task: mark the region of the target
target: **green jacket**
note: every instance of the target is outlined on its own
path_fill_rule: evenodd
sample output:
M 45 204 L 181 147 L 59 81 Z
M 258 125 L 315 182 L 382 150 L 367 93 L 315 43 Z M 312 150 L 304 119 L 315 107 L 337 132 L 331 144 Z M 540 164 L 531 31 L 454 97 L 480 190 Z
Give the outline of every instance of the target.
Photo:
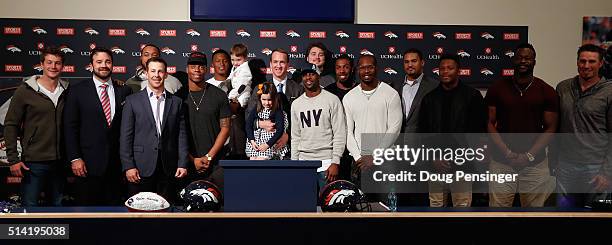
M 57 107 L 53 104 L 52 100 L 41 91 L 36 81 L 41 76 L 32 76 L 17 88 L 11 100 L 5 120 L 4 136 L 8 161 L 11 165 L 19 162 L 38 161 L 49 161 L 62 159 L 63 152 L 62 115 L 66 91 L 68 87 L 68 82 L 60 79 L 59 83 L 64 89 L 58 100 Z M 22 153 L 20 157 L 17 148 L 18 140 L 21 140 Z

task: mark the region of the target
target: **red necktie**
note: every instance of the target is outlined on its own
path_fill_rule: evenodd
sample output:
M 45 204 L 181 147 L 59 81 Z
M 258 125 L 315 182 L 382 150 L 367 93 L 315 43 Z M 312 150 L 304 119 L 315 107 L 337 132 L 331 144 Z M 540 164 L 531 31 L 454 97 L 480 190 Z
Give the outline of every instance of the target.
M 108 126 L 110 126 L 111 122 L 111 109 L 110 100 L 107 91 L 108 84 L 103 84 L 99 86 L 102 88 L 101 97 L 101 102 L 103 109 L 107 122 Z

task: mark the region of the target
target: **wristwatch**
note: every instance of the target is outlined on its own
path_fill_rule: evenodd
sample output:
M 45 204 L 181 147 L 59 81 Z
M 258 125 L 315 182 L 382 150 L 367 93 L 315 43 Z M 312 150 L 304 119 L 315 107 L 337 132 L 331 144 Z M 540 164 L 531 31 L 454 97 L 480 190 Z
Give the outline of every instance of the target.
M 206 157 L 208 161 L 212 161 L 212 155 L 211 157 L 208 153 L 204 156 Z
M 535 158 L 531 153 L 527 152 L 525 153 L 529 161 L 532 162 L 536 159 Z

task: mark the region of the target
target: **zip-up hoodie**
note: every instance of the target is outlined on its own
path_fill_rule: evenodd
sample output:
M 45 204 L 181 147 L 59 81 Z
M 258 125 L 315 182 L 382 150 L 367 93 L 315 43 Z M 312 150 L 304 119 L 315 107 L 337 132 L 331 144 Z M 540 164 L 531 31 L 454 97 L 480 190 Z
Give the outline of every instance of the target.
M 11 165 L 19 162 L 40 161 L 50 161 L 62 159 L 63 152 L 62 115 L 66 91 L 68 87 L 68 82 L 60 79 L 58 86 L 62 86 L 64 90 L 60 96 L 56 107 L 51 99 L 42 92 L 37 82 L 40 77 L 39 75 L 35 75 L 26 80 L 24 83 L 17 88 L 11 100 L 10 105 L 5 120 L 4 134 L 8 161 Z M 17 139 L 21 139 L 22 153 L 20 157 L 17 150 Z

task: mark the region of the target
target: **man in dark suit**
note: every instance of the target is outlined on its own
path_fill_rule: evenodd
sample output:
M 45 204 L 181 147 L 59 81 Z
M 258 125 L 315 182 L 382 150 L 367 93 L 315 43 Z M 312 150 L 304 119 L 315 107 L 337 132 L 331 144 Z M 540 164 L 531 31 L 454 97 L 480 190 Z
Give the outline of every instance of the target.
M 282 49 L 276 49 L 271 53 L 270 60 L 270 67 L 272 70 L 273 78 L 273 82 L 279 94 L 283 110 L 288 117 L 290 116 L 291 103 L 301 95 L 304 93 L 304 89 L 302 85 L 288 78 L 288 71 L 287 71 L 289 64 L 288 53 Z M 248 116 L 248 112 L 251 111 L 256 107 L 258 98 L 257 93 L 257 89 L 254 89 L 248 102 L 246 119 Z M 263 128 L 269 131 L 274 131 L 274 123 L 269 120 L 263 120 L 254 125 L 257 127 Z M 288 134 L 286 132 L 277 143 L 274 147 L 281 148 L 288 142 L 289 138 Z M 291 125 L 289 125 L 288 132 L 292 132 L 290 130 Z M 292 120 L 288 118 L 289 122 Z
M 121 122 L 122 109 L 125 98 L 132 92 L 128 86 L 121 86 L 111 79 L 113 64 L 112 52 L 104 48 L 96 48 L 91 51 L 90 64 L 94 73 L 92 78 L 70 86 L 71 88 L 67 94 L 64 110 L 64 129 L 67 157 L 71 162 L 72 171 L 76 177 L 75 184 L 75 199 L 77 205 L 84 206 L 119 205 L 122 201 L 123 180 L 119 158 L 119 129 Z
M 178 187 L 178 179 L 187 176 L 188 152 L 188 145 L 182 101 L 179 97 L 173 95 L 164 89 L 164 80 L 167 76 L 167 64 L 162 58 L 150 58 L 146 64 L 146 72 L 148 80 L 148 86 L 143 90 L 127 98 L 123 112 L 123 120 L 121 125 L 120 148 L 120 155 L 123 168 L 128 181 L 128 194 L 132 195 L 142 192 L 156 192 L 173 204 L 177 199 Z
M 401 132 L 406 135 L 398 138 L 400 144 L 414 147 L 418 144 L 416 134 L 418 127 L 418 117 L 421 106 L 421 102 L 424 96 L 435 89 L 440 84 L 437 80 L 428 77 L 423 73 L 424 63 L 422 52 L 414 47 L 404 52 L 403 57 L 403 66 L 405 73 L 405 78 L 401 81 L 393 81 L 392 86 L 398 93 L 401 99 L 403 116 Z M 428 199 L 426 183 L 417 182 L 410 185 L 412 193 L 400 193 L 398 201 L 399 205 L 408 206 L 426 206 L 429 204 Z M 408 167 L 401 170 L 415 171 L 414 167 L 422 167 L 422 163 L 417 165 Z M 417 172 L 422 169 L 416 169 Z

